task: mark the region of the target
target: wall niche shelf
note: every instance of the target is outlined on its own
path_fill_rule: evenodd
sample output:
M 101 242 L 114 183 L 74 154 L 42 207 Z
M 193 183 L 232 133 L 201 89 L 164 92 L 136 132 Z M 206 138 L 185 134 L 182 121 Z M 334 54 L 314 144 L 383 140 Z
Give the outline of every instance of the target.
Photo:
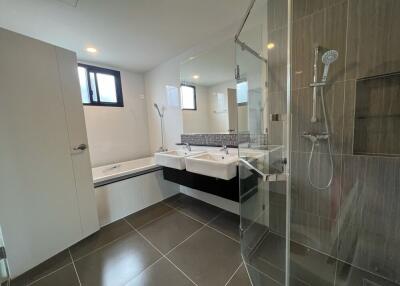
M 357 155 L 392 156 L 400 156 L 400 72 L 380 75 L 358 79 L 356 83 L 355 117 L 353 153 Z

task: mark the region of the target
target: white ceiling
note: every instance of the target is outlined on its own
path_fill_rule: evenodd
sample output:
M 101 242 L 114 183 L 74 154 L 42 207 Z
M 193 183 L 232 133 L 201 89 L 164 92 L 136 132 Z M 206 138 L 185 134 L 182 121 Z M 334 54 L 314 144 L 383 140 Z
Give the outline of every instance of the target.
M 0 27 L 24 34 L 76 52 L 80 60 L 95 62 L 141 72 L 148 71 L 164 61 L 179 54 L 216 33 L 232 25 L 237 24 L 243 15 L 249 1 L 241 0 L 78 0 L 0 0 Z M 84 49 L 89 46 L 95 46 L 99 52 L 95 55 L 88 54 Z

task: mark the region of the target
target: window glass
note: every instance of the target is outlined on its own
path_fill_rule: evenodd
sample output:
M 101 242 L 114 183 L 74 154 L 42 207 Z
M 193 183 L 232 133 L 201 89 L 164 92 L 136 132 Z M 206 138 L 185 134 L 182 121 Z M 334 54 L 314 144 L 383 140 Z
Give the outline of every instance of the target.
M 91 72 L 90 73 L 90 83 L 91 87 L 92 99 L 95 103 L 96 102 L 98 101 L 98 95 L 96 83 L 95 77 L 95 73 Z
M 82 100 L 82 102 L 86 104 L 90 103 L 90 99 L 88 83 L 87 76 L 87 69 L 83 67 L 78 67 L 78 73 L 80 85 Z
M 81 92 L 82 100 L 83 104 L 87 105 L 106 106 L 123 107 L 123 101 L 121 79 L 120 72 L 118 71 L 99 67 L 83 64 L 78 64 L 78 73 Z
M 116 87 L 115 78 L 113 75 L 104 74 L 100 73 L 97 73 L 97 80 L 98 84 L 100 101 L 103 102 L 107 102 L 116 103 L 117 101 Z
M 184 109 L 191 110 L 195 110 L 196 108 L 196 99 L 195 88 L 194 86 L 182 85 L 181 88 L 181 108 Z
M 248 101 L 248 83 L 249 82 L 245 81 L 237 84 L 237 103 L 240 104 L 246 104 Z

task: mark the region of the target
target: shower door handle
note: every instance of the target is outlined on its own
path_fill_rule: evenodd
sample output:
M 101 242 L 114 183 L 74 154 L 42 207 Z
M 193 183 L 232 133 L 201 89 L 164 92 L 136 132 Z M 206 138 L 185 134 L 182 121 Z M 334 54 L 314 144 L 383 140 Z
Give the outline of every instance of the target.
M 263 178 L 263 181 L 270 181 L 268 182 L 277 181 L 285 181 L 287 177 L 288 176 L 284 173 L 268 174 L 267 174 L 255 167 L 250 163 L 246 160 L 242 158 L 240 158 L 239 161 L 241 162 L 249 168 L 254 171 Z

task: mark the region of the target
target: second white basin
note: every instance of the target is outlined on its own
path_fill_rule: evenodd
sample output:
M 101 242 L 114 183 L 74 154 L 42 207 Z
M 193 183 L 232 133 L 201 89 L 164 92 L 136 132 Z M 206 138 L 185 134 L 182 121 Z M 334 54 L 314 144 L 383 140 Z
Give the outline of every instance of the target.
M 163 152 L 155 153 L 154 158 L 155 156 L 155 161 L 157 165 L 163 166 L 180 170 L 184 170 L 186 167 L 185 161 L 185 157 L 200 154 L 205 152 L 203 151 L 189 151 L 181 149 L 177 149 L 179 150 L 174 150 Z
M 237 153 L 231 154 L 207 152 L 207 153 L 196 155 L 197 156 L 186 157 L 186 169 L 187 171 L 203 175 L 222 179 L 227 180 L 234 178 L 237 174 L 237 165 L 238 157 Z

